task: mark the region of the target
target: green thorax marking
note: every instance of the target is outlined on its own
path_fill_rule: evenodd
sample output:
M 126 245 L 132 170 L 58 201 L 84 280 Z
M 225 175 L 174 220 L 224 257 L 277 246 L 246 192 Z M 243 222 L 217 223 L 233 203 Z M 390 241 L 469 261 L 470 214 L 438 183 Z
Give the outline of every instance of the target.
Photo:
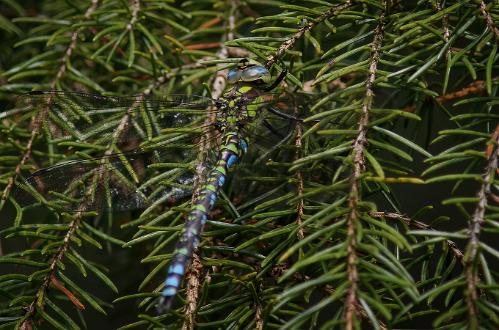
M 261 103 L 262 98 L 258 89 L 251 86 L 237 84 L 223 95 L 220 99 L 224 104 L 217 113 L 217 122 L 222 126 L 224 130 L 236 130 L 247 122 L 252 120 L 257 114 L 258 104 Z

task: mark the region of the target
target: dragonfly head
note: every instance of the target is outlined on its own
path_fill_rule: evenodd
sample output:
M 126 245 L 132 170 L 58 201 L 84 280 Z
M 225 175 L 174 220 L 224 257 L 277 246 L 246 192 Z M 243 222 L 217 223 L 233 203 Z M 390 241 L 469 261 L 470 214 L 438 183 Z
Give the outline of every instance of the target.
M 263 66 L 259 64 L 250 62 L 248 59 L 243 59 L 239 62 L 237 67 L 229 71 L 227 75 L 227 81 L 230 83 L 236 83 L 240 82 L 245 83 L 251 85 L 259 85 L 266 84 L 270 81 L 271 77 L 269 71 Z

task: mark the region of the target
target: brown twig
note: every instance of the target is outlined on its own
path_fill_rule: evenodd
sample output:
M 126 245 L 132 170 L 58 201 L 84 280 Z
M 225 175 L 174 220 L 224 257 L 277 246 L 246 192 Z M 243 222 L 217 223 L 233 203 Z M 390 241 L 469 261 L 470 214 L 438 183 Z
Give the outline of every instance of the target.
M 372 217 L 377 218 L 381 218 L 394 220 L 398 220 L 403 222 L 407 225 L 418 229 L 427 230 L 435 230 L 431 226 L 419 221 L 413 219 L 404 215 L 398 213 L 388 212 L 371 211 L 369 214 Z M 463 264 L 463 252 L 457 247 L 456 243 L 451 240 L 445 240 L 451 252 L 454 256 L 459 261 Z
M 301 240 L 304 238 L 304 231 L 302 225 L 302 221 L 304 214 L 304 202 L 303 198 L 300 198 L 296 209 L 297 210 L 296 223 L 299 228 L 297 234 L 298 239 Z M 301 123 L 298 122 L 296 128 L 296 132 L 295 145 L 296 149 L 295 158 L 298 159 L 302 156 L 302 128 Z M 304 184 L 302 171 L 298 170 L 296 174 L 297 184 L 297 192 L 298 196 L 302 196 L 304 191 Z
M 493 148 L 488 158 L 487 166 L 486 166 L 482 184 L 477 194 L 478 201 L 469 225 L 469 237 L 467 246 L 465 252 L 464 265 L 467 284 L 466 294 L 467 298 L 466 301 L 469 318 L 470 328 L 478 328 L 478 321 L 477 316 L 478 312 L 477 301 L 478 300 L 477 287 L 479 280 L 477 269 L 476 260 L 480 243 L 479 239 L 484 221 L 485 211 L 487 207 L 489 195 L 491 195 L 491 186 L 494 179 L 494 174 L 497 170 L 499 153 L 499 136 L 495 133 L 492 142 Z
M 255 318 L 255 329 L 258 330 L 262 330 L 264 329 L 263 310 L 261 305 L 258 301 L 256 305 Z
M 374 39 L 372 43 L 372 47 L 369 70 L 365 86 L 365 94 L 359 122 L 358 133 L 353 144 L 353 172 L 350 181 L 350 191 L 348 204 L 350 211 L 347 217 L 347 270 L 349 286 L 345 303 L 345 311 L 344 315 L 346 324 L 345 329 L 352 330 L 355 326 L 355 316 L 359 311 L 357 292 L 359 279 L 357 265 L 357 223 L 358 219 L 357 208 L 360 201 L 360 193 L 361 179 L 362 175 L 365 170 L 365 160 L 364 155 L 367 144 L 367 130 L 369 122 L 369 113 L 371 109 L 374 95 L 373 88 L 380 56 L 380 50 L 383 38 L 384 18 L 385 12 L 381 12 L 379 22 L 374 32 Z
M 221 21 L 220 17 L 216 17 L 204 23 L 199 26 L 199 29 L 207 29 L 212 27 L 216 25 L 221 22 Z
M 200 43 L 188 45 L 185 46 L 185 49 L 190 50 L 195 50 L 206 49 L 217 48 L 221 46 L 222 44 L 219 42 L 213 42 L 209 43 Z
M 470 94 L 479 94 L 483 92 L 485 90 L 486 86 L 485 81 L 481 80 L 476 80 L 460 90 L 443 95 L 436 97 L 436 101 L 441 102 L 445 102 L 453 100 L 457 98 L 461 98 L 466 96 Z
M 442 18 L 443 32 L 443 38 L 446 43 L 448 42 L 450 34 L 448 14 L 444 14 Z M 434 5 L 434 6 L 437 11 L 441 11 L 442 10 L 442 6 L 441 1 L 437 1 Z M 448 59 L 450 55 L 450 50 L 449 48 L 446 52 L 446 59 Z
M 187 302 L 185 317 L 182 327 L 182 330 L 190 330 L 195 328 L 196 318 L 196 313 L 191 311 L 196 311 L 198 298 L 201 287 L 201 283 L 200 279 L 202 275 L 202 271 L 203 267 L 200 257 L 198 253 L 194 253 L 192 257 L 192 261 L 190 266 L 187 271 L 186 275 L 187 283 L 186 304 Z
M 292 36 L 283 43 L 278 49 L 275 54 L 269 57 L 266 62 L 265 67 L 269 68 L 279 59 L 283 56 L 285 52 L 293 47 L 297 40 L 299 40 L 306 32 L 311 30 L 317 25 L 327 19 L 334 16 L 338 15 L 339 13 L 352 5 L 352 0 L 348 0 L 344 3 L 332 7 L 321 15 L 315 20 L 306 24 L 298 31 Z
M 476 80 L 471 83 L 465 87 L 457 91 L 452 92 L 442 95 L 436 97 L 435 100 L 440 103 L 447 102 L 451 101 L 456 99 L 465 97 L 471 94 L 481 94 L 486 90 L 486 86 L 485 81 L 481 80 Z M 416 106 L 413 104 L 406 106 L 403 110 L 407 112 L 413 112 L 416 110 Z M 497 77 L 494 77 L 493 80 L 497 80 Z
M 495 35 L 496 39 L 499 38 L 499 28 L 496 27 L 494 21 L 491 14 L 487 11 L 487 6 L 483 0 L 481 0 L 480 3 L 480 11 L 485 19 L 487 25 L 490 31 L 491 30 Z
M 126 27 L 127 31 L 131 31 L 136 23 L 138 18 L 138 13 L 140 10 L 140 1 L 138 0 L 132 0 L 131 3 L 132 10 L 131 14 L 131 18 L 129 22 Z

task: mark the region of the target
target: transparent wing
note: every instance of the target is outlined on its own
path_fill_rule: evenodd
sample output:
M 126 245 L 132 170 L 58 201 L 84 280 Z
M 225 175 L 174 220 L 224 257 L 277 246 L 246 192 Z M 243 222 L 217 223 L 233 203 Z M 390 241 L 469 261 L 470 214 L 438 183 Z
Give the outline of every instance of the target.
M 76 92 L 48 91 L 37 91 L 19 96 L 17 102 L 17 108 L 24 108 L 45 113 L 43 123 L 46 132 L 56 141 L 69 140 L 97 143 L 104 146 L 107 142 L 118 144 L 137 139 L 147 140 L 159 134 L 160 128 L 171 127 L 179 127 L 191 123 L 197 119 L 205 117 L 211 106 L 214 110 L 219 101 L 202 96 L 171 95 L 158 99 L 139 96 L 121 97 L 112 97 Z
M 172 159 L 173 150 L 158 152 L 140 152 L 125 154 L 113 154 L 102 157 L 83 160 L 68 161 L 36 171 L 16 188 L 14 199 L 22 205 L 28 205 L 38 202 L 48 204 L 55 209 L 69 211 L 84 211 L 110 209 L 118 211 L 149 207 L 157 202 L 163 202 L 167 203 L 189 195 L 192 190 L 192 167 L 178 159 Z M 161 155 L 169 158 L 168 163 L 162 162 Z M 182 155 L 182 150 L 177 149 L 178 158 Z
M 67 160 L 32 173 L 23 183 L 17 184 L 14 199 L 24 206 L 38 202 L 46 203 L 57 209 L 74 211 L 79 210 L 98 210 L 102 209 L 127 210 L 152 206 L 155 202 L 171 200 L 190 193 L 193 162 L 196 157 L 198 139 L 206 127 L 205 121 L 210 109 L 216 109 L 217 101 L 204 97 L 173 95 L 160 99 L 137 97 L 106 97 L 98 95 L 70 92 L 31 92 L 18 98 L 18 107 L 27 107 L 32 110 L 45 112 L 43 124 L 44 131 L 51 143 L 52 152 L 65 155 Z

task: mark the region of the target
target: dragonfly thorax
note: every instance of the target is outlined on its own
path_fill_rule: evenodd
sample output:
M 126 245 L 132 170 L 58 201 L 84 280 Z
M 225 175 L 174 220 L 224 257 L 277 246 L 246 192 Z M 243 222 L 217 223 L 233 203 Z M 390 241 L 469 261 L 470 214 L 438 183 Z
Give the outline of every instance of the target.
M 252 87 L 250 86 L 236 85 L 218 99 L 216 121 L 215 127 L 220 131 L 227 130 L 241 130 L 245 125 L 253 120 L 257 113 L 258 109 L 257 103 L 259 102 L 261 93 L 258 88 Z
M 246 104 L 238 104 L 238 102 L 234 102 L 223 102 L 223 105 L 219 107 L 217 113 L 215 127 L 220 131 L 230 131 L 239 130 L 243 128 L 246 124 L 252 120 L 251 112 L 249 112 Z

